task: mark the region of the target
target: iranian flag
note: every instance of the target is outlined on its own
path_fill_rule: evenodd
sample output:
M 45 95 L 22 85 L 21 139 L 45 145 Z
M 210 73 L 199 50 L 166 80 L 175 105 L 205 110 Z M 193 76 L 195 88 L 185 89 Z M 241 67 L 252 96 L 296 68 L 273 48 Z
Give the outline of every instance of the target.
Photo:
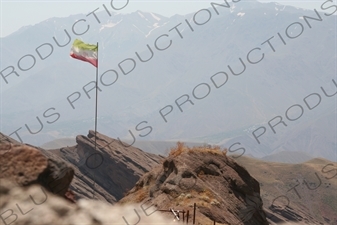
M 72 48 L 71 49 L 70 56 L 76 59 L 78 59 L 90 63 L 96 67 L 98 66 L 98 47 L 97 45 L 93 45 L 87 44 L 83 42 L 80 40 L 76 39 L 73 44 Z

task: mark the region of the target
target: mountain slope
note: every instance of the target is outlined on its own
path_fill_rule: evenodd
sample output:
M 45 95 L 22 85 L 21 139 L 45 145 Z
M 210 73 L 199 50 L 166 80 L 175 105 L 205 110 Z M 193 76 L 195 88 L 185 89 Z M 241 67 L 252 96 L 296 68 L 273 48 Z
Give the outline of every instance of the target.
M 313 157 L 309 155 L 302 152 L 292 151 L 284 151 L 263 157 L 261 160 L 271 162 L 275 162 L 291 164 L 296 164 L 303 163 L 312 159 L 313 159 Z
M 327 160 L 316 158 L 300 164 L 289 164 L 268 162 L 252 158 L 241 156 L 235 160 L 250 172 L 253 177 L 259 181 L 261 188 L 261 197 L 267 212 L 276 214 L 278 216 L 284 217 L 295 222 L 321 224 L 337 224 L 337 218 L 335 213 L 337 209 L 337 191 L 336 174 L 337 164 Z

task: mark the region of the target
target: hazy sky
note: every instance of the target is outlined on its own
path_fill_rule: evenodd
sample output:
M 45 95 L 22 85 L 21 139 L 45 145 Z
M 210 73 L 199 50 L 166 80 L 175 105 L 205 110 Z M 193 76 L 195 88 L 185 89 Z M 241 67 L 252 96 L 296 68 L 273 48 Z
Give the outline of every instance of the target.
M 81 13 L 88 13 L 93 11 L 98 8 L 103 11 L 102 3 L 109 7 L 111 2 L 108 0 L 102 1 L 68 0 L 70 1 L 63 0 L 59 1 L 51 0 L 37 0 L 33 1 L 27 0 L 0 0 L 0 37 L 6 36 L 26 25 L 33 25 L 52 17 L 66 17 L 70 15 Z M 126 7 L 118 12 L 123 13 L 129 13 L 138 10 L 153 12 L 166 16 L 171 16 L 175 14 L 185 14 L 198 11 L 203 8 L 208 7 L 210 2 L 215 2 L 220 3 L 222 0 L 173 0 L 130 0 Z M 309 0 L 292 1 L 286 0 L 277 0 L 278 3 L 304 8 L 313 9 L 319 9 L 321 4 L 325 1 Z M 116 7 L 120 7 L 126 4 L 126 0 L 113 1 Z M 272 2 L 268 0 L 258 0 L 261 2 Z M 244 2 L 249 0 L 240 0 Z

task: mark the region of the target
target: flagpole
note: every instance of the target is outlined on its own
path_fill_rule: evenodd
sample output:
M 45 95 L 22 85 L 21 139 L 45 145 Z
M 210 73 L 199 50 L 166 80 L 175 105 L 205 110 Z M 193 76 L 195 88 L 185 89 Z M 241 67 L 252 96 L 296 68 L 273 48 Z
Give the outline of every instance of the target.
M 98 56 L 99 52 L 98 51 L 98 41 L 97 44 L 97 59 L 96 76 L 96 93 L 95 110 L 95 153 L 97 153 L 97 110 L 98 106 L 97 108 L 98 98 L 98 67 L 99 63 Z M 96 182 L 95 179 L 95 174 L 93 175 L 94 177 L 93 194 L 93 200 L 95 195 L 95 190 L 94 190 Z M 96 157 L 95 159 L 95 164 L 96 162 Z
M 98 51 L 98 41 L 97 43 L 97 60 L 96 75 L 96 94 L 95 109 L 95 151 L 97 151 L 97 142 L 96 138 L 97 134 L 97 110 L 98 94 L 98 67 L 99 63 L 98 56 L 99 52 Z

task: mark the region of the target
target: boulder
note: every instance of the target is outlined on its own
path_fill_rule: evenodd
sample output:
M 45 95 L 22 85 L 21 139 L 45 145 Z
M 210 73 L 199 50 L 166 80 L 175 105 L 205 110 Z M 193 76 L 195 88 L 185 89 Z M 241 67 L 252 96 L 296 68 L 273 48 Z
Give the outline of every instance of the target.
M 15 183 L 19 186 L 28 186 L 34 184 L 38 184 L 45 188 L 49 192 L 56 194 L 60 196 L 65 196 L 68 191 L 71 182 L 74 175 L 74 170 L 69 165 L 62 161 L 48 158 L 37 149 L 26 145 L 14 145 L 10 143 L 4 144 L 0 144 L 0 179 L 7 179 Z M 70 193 L 68 193 L 69 197 Z

